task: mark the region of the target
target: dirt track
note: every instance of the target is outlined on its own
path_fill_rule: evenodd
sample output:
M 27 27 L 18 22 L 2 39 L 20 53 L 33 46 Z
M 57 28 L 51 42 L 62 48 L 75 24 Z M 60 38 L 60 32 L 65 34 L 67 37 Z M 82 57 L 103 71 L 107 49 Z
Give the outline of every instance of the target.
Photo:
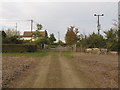
M 9 83 L 8 87 L 11 88 L 107 88 L 105 87 L 117 88 L 117 67 L 117 56 L 98 55 L 94 55 L 86 54 L 75 53 L 73 54 L 74 58 L 70 59 L 65 57 L 63 53 L 64 52 L 57 52 L 55 53 L 53 52 L 49 54 L 49 55 L 39 59 L 36 59 L 35 63 L 33 63 L 32 67 L 17 78 L 10 83 Z

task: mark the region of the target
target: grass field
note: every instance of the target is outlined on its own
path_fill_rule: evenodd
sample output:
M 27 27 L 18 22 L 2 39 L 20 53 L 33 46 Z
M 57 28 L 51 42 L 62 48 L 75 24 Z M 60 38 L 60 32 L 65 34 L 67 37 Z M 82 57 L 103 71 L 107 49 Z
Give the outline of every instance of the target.
M 26 53 L 2 53 L 2 56 L 24 56 L 35 57 L 39 57 L 44 56 L 48 54 L 48 52 L 42 51 L 43 52 L 38 52 Z

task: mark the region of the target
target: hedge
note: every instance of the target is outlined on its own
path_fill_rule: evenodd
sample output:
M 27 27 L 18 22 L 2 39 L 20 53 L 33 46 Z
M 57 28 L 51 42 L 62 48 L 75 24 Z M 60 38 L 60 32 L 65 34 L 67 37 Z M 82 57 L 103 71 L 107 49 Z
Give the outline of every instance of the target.
M 34 44 L 30 45 L 32 44 L 24 44 L 26 45 L 22 44 L 3 44 L 2 47 L 2 52 L 5 53 L 19 52 L 21 53 L 24 52 L 33 52 L 37 51 L 37 45 L 32 45 Z

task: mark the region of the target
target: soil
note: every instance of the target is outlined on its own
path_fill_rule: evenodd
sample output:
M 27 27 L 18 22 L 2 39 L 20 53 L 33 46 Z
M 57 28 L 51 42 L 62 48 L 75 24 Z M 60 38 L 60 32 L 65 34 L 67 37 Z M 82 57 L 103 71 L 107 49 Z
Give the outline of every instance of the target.
M 3 87 L 12 88 L 118 88 L 118 56 L 116 55 L 102 55 L 88 54 L 75 52 L 71 54 L 75 57 L 70 59 L 70 58 L 65 57 L 65 56 L 63 52 L 52 52 L 47 55 L 47 56 L 35 58 L 31 57 L 16 57 L 4 56 L 3 59 Z

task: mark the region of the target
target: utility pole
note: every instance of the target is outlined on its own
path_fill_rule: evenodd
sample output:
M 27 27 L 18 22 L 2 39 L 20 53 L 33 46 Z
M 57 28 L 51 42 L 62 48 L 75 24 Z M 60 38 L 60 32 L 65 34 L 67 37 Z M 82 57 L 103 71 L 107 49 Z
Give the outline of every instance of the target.
M 16 36 L 18 34 L 17 31 L 17 22 L 15 27 L 16 29 Z
M 98 23 L 97 27 L 98 31 L 98 35 L 100 34 L 100 30 L 101 26 L 100 28 L 99 18 L 100 16 L 104 16 L 104 14 L 99 15 L 98 13 L 98 15 L 96 14 L 93 15 L 98 17 L 98 22 L 96 23 Z
M 58 32 L 58 43 L 60 46 L 60 41 L 59 43 L 60 39 L 60 32 Z
M 33 24 L 33 20 L 30 20 L 31 24 L 31 43 L 32 41 L 32 36 Z
M 58 32 L 58 41 L 60 41 L 60 32 Z
M 16 24 L 16 32 L 17 30 L 17 22 Z

